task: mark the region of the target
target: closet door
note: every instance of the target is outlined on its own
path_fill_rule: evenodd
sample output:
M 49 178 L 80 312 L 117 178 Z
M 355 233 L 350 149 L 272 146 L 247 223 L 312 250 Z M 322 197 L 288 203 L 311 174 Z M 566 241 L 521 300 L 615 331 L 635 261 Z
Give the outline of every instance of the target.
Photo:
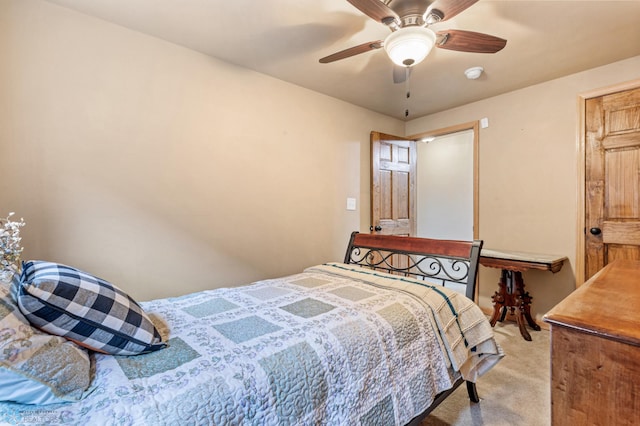
M 585 263 L 585 281 L 609 263 L 617 259 L 640 259 L 640 88 L 589 99 L 586 101 L 585 122 L 586 127 L 585 158 L 585 243 L 586 250 Z

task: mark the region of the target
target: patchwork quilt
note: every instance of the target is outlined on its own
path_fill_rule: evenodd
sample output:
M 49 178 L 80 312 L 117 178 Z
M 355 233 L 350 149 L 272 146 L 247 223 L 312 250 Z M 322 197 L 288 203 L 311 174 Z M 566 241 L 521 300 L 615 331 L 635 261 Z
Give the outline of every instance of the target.
M 249 286 L 200 292 L 176 298 L 162 299 L 141 303 L 169 344 L 167 348 L 149 354 L 133 356 L 92 355 L 93 378 L 89 395 L 79 402 L 42 406 L 0 403 L 0 424 L 141 425 L 404 425 L 428 407 L 436 394 L 449 388 L 460 375 L 473 381 L 496 363 L 502 355 L 489 324 L 479 308 L 461 294 L 430 283 L 376 272 L 356 266 L 336 263 L 316 266 L 296 275 L 258 282 Z

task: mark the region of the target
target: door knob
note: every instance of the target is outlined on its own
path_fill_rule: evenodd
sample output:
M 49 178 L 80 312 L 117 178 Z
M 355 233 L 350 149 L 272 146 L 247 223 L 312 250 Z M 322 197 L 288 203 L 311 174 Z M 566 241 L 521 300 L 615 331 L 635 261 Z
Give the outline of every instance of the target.
M 370 226 L 370 231 L 374 231 L 374 229 L 377 233 L 378 232 L 382 230 L 382 227 L 380 225 L 376 225 L 375 228 L 372 226 Z
M 594 228 L 590 228 L 589 232 L 593 235 L 596 236 L 600 234 L 601 234 L 601 229 L 597 227 L 592 227 Z

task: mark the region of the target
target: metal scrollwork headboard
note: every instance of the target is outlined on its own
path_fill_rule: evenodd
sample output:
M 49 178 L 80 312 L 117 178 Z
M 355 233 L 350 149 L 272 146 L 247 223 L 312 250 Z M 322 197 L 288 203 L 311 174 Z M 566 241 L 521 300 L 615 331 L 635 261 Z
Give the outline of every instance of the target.
M 361 234 L 355 231 L 351 236 L 345 257 L 344 263 L 361 265 L 376 270 L 413 277 L 444 285 L 448 283 L 454 283 L 466 285 L 465 295 L 469 298 L 474 299 L 476 281 L 480 251 L 482 246 L 482 240 L 468 241 L 442 240 L 397 236 L 389 236 L 373 234 Z

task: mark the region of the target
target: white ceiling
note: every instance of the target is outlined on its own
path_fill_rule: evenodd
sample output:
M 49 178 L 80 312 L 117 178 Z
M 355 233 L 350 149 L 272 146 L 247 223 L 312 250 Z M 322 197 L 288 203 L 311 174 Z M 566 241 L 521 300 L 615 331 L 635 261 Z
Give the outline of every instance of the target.
M 491 34 L 508 40 L 506 47 L 496 54 L 480 54 L 434 49 L 424 62 L 414 68 L 408 84 L 394 84 L 392 80 L 392 64 L 382 49 L 376 50 L 329 64 L 319 64 L 318 59 L 345 48 L 386 37 L 390 29 L 367 17 L 345 0 L 47 0 L 71 9 L 196 50 L 203 53 L 387 115 L 404 119 L 406 108 L 410 111 L 409 119 L 444 110 L 541 82 L 631 57 L 640 55 L 640 1 L 568 1 L 482 0 L 450 20 L 433 25 L 433 30 L 462 29 Z M 464 69 L 481 65 L 486 71 L 478 80 L 466 80 Z M 405 95 L 408 87 L 412 96 L 408 100 Z M 386 0 L 392 6 L 394 0 Z

